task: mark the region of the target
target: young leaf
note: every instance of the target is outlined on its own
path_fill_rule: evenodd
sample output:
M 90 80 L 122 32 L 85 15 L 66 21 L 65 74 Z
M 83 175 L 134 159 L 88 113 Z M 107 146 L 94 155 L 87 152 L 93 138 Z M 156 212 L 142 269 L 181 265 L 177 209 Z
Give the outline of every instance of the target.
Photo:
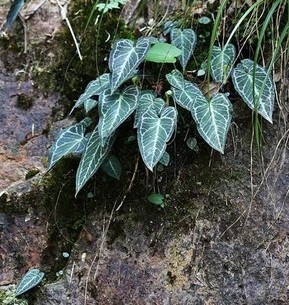
M 140 123 L 138 127 L 138 131 L 137 135 L 139 148 L 144 162 L 148 168 L 152 171 L 154 166 L 158 163 L 166 149 L 166 144 L 170 139 L 175 128 L 177 117 L 177 110 L 173 107 L 167 107 L 162 110 L 159 116 L 155 110 L 149 109 L 142 115 Z
M 122 171 L 122 167 L 120 162 L 118 158 L 113 155 L 111 155 L 105 159 L 101 165 L 101 169 L 107 174 L 112 177 L 119 180 L 121 176 Z
M 200 18 L 199 17 L 198 22 L 201 24 L 207 24 L 211 22 L 211 19 L 205 16 Z
M 180 56 L 182 52 L 180 49 L 171 44 L 160 42 L 162 43 L 157 43 L 152 46 L 149 50 L 145 58 L 146 61 L 149 61 L 159 63 L 175 63 L 176 61 L 176 57 Z
M 147 197 L 148 201 L 163 208 L 164 206 L 164 196 L 161 194 L 153 193 L 151 194 Z
M 192 150 L 196 150 L 195 149 L 197 145 L 197 140 L 194 138 L 188 138 L 186 142 L 187 146 Z
M 87 140 L 84 134 L 87 127 L 91 124 L 91 120 L 88 118 L 86 118 L 79 123 L 78 123 L 68 128 L 61 132 L 52 148 L 52 152 L 50 157 L 48 171 L 63 157 L 71 153 L 81 153 L 84 149 L 86 145 Z
M 73 109 L 80 107 L 85 101 L 89 100 L 91 96 L 98 95 L 99 95 L 105 90 L 109 88 L 110 84 L 110 75 L 109 73 L 105 73 L 89 83 L 86 88 L 84 92 L 79 98 L 74 106 L 71 111 L 70 114 L 75 110 Z
M 135 46 L 131 40 L 125 39 L 120 40 L 115 43 L 110 54 L 109 61 L 109 67 L 112 72 L 111 79 L 111 94 L 123 83 L 127 80 L 135 75 L 137 67 L 138 67 L 145 57 L 149 49 L 150 45 L 150 40 L 147 38 L 139 38 Z
M 159 163 L 160 163 L 165 166 L 168 166 L 170 161 L 170 157 L 169 153 L 168 153 L 165 151 L 159 161 Z
M 76 192 L 75 197 L 81 189 L 86 183 L 95 173 L 106 157 L 111 147 L 113 140 L 112 136 L 106 139 L 106 141 L 103 146 L 101 139 L 99 135 L 98 127 L 96 127 L 92 133 L 89 139 L 77 170 L 76 179 Z
M 240 95 L 244 101 L 251 109 L 256 111 L 267 120 L 272 124 L 272 114 L 274 106 L 274 98 L 275 100 L 274 87 L 273 82 L 271 77 L 266 70 L 262 67 L 256 64 L 255 73 L 255 81 L 253 80 L 254 76 L 254 62 L 249 59 L 244 59 L 237 66 L 233 71 L 232 76 L 233 83 L 236 90 Z M 255 99 L 253 96 L 253 91 L 255 94 Z
M 192 113 L 192 115 L 197 125 L 198 131 L 205 141 L 213 148 L 222 153 L 224 152 L 224 148 L 228 130 L 230 126 L 232 106 L 229 100 L 225 94 L 217 93 L 219 94 L 214 95 L 209 102 L 201 100 L 196 100 Z
M 136 108 L 139 94 L 139 89 L 135 86 L 130 86 L 125 89 L 122 93 L 117 92 L 111 95 L 110 94 L 110 90 L 106 90 L 99 98 L 99 111 L 100 115 L 99 124 L 99 133 L 102 139 L 104 140 L 114 132 L 120 124 L 124 122 L 133 112 Z
M 138 125 L 140 121 L 142 115 L 146 110 L 151 109 L 155 110 L 159 115 L 160 111 L 164 108 L 165 104 L 164 100 L 160 98 L 157 98 L 155 93 L 151 90 L 143 90 L 145 91 L 141 91 L 140 95 L 139 95 L 137 108 L 135 113 L 134 126 L 135 129 Z
M 215 82 L 223 83 L 224 84 L 227 80 L 230 75 L 232 68 L 236 55 L 236 51 L 234 45 L 230 44 L 228 44 L 226 48 L 222 49 L 218 46 L 214 46 L 212 52 L 211 69 L 211 73 L 212 77 Z
M 44 273 L 39 271 L 38 269 L 30 269 L 24 276 L 19 283 L 16 289 L 15 295 L 18 296 L 22 294 L 31 289 L 40 283 L 44 276 Z
M 190 111 L 194 110 L 194 105 L 197 101 L 205 103 L 207 103 L 207 102 L 202 92 L 197 86 L 190 82 L 184 79 L 183 75 L 177 70 L 173 70 L 171 73 L 166 75 L 166 77 L 169 82 L 172 86 L 171 90 L 172 90 L 174 100 L 177 103 L 182 107 Z
M 192 55 L 196 45 L 197 39 L 196 33 L 191 29 L 184 29 L 183 31 L 180 29 L 174 29 L 170 32 L 172 44 L 174 45 L 182 51 L 181 55 L 177 58 L 180 62 L 183 69 L 184 71 L 186 67 L 188 62 Z

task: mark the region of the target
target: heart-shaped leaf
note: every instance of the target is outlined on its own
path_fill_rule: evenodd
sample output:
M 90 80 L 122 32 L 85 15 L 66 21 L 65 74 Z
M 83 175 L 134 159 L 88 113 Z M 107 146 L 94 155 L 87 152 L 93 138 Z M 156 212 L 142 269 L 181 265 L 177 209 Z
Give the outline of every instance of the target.
M 138 125 L 141 117 L 144 112 L 149 109 L 153 109 L 154 110 L 159 114 L 165 105 L 165 103 L 163 99 L 159 98 L 157 98 L 155 93 L 151 90 L 143 90 L 145 91 L 141 91 L 140 95 L 139 95 L 137 108 L 135 114 L 134 127 L 135 129 Z
M 82 121 L 68 128 L 61 132 L 52 148 L 52 152 L 50 157 L 48 171 L 63 157 L 69 154 L 74 153 L 81 153 L 85 148 L 87 140 L 84 134 L 87 127 L 91 124 L 91 119 L 87 118 Z
M 163 109 L 158 116 L 157 112 L 151 109 L 148 110 L 142 115 L 140 123 L 138 127 L 138 143 L 142 158 L 147 167 L 152 171 L 154 167 L 159 161 L 166 149 L 167 143 L 171 137 L 176 125 L 177 115 L 177 110 L 173 107 L 168 107 Z
M 195 101 L 193 112 L 192 110 L 192 115 L 197 125 L 198 131 L 205 141 L 213 148 L 223 153 L 227 135 L 230 125 L 231 121 L 231 117 L 232 107 L 231 103 L 225 94 L 217 93 L 219 94 L 214 95 L 210 101 L 211 102 L 204 101 L 200 99 Z
M 135 75 L 137 67 L 138 67 L 145 57 L 149 49 L 150 45 L 150 40 L 147 38 L 139 38 L 135 46 L 134 45 L 133 41 L 127 39 L 123 39 L 116 42 L 113 47 L 109 59 L 109 67 L 112 72 L 111 79 L 111 94 L 123 83 L 127 80 Z
M 88 140 L 86 147 L 79 164 L 76 176 L 76 196 L 81 189 L 86 183 L 95 173 L 106 157 L 111 147 L 113 140 L 113 136 L 110 136 L 103 145 L 101 137 L 100 138 L 98 127 L 96 127 Z
M 192 55 L 196 45 L 197 40 L 197 36 L 195 32 L 191 29 L 185 29 L 183 30 L 174 28 L 170 33 L 172 44 L 182 51 L 181 55 L 177 58 L 180 62 L 183 69 L 184 71 L 186 67 L 188 62 Z
M 118 158 L 116 156 L 112 155 L 111 155 L 105 159 L 101 165 L 101 169 L 108 175 L 114 178 L 119 180 L 121 176 L 122 171 L 122 167 L 120 162 Z
M 232 68 L 236 55 L 236 51 L 234 45 L 230 44 L 229 44 L 223 49 L 217 46 L 214 46 L 212 52 L 211 69 L 211 73 L 212 77 L 215 82 L 224 83 L 226 83 L 227 80 L 230 75 Z
M 174 69 L 176 70 L 172 70 L 171 73 L 167 74 L 166 77 L 166 78 L 172 87 L 174 87 L 180 90 L 183 90 L 184 86 L 184 77 L 182 73 L 178 70 Z
M 183 75 L 177 70 L 173 70 L 171 73 L 166 75 L 166 77 L 169 82 L 172 86 L 171 90 L 172 90 L 174 100 L 177 103 L 182 107 L 190 111 L 194 110 L 194 105 L 196 101 L 202 102 L 206 103 L 207 102 L 202 92 L 197 86 L 190 82 L 184 79 Z
M 205 16 L 200 18 L 199 17 L 198 22 L 201 24 L 207 24 L 211 22 L 211 19 Z
M 15 295 L 18 296 L 33 288 L 41 282 L 44 276 L 44 273 L 37 269 L 31 269 L 26 273 L 19 283 L 16 289 Z
M 110 75 L 109 73 L 105 73 L 89 83 L 86 88 L 84 92 L 79 98 L 74 106 L 71 111 L 70 114 L 72 113 L 74 109 L 79 107 L 93 96 L 99 95 L 105 90 L 109 88 L 110 84 Z
M 197 145 L 197 141 L 196 138 L 188 138 L 186 141 L 187 146 L 192 150 L 196 150 L 195 149 Z
M 176 61 L 176 57 L 180 56 L 182 52 L 180 49 L 173 45 L 172 44 L 160 42 L 153 45 L 149 50 L 145 58 L 146 61 L 149 61 L 159 63 L 175 63 Z
M 267 120 L 272 124 L 272 111 L 273 113 L 275 95 L 273 82 L 271 77 L 266 70 L 262 67 L 256 64 L 255 69 L 255 81 L 254 78 L 254 62 L 249 59 L 244 59 L 237 66 L 233 71 L 232 76 L 233 83 L 236 90 L 240 95 L 244 101 L 251 109 L 256 111 Z
M 99 111 L 100 117 L 98 127 L 99 125 L 99 133 L 104 142 L 106 138 L 112 134 L 117 128 L 121 124 L 133 113 L 137 106 L 139 91 L 138 87 L 134 86 L 126 87 L 122 93 L 118 92 L 110 95 L 110 90 L 106 90 L 99 98 Z
M 163 208 L 164 206 L 164 196 L 161 194 L 153 193 L 151 194 L 147 197 L 148 201 Z

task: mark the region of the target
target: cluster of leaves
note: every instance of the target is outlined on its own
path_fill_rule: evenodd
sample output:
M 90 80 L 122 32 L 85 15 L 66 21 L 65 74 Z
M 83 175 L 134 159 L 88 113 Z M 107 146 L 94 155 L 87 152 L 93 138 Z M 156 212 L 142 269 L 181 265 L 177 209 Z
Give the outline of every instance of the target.
M 110 10 L 115 9 L 119 9 L 119 5 L 123 5 L 128 1 L 126 0 L 107 0 L 107 1 L 102 3 L 98 3 L 96 4 L 96 8 L 101 12 L 106 13 Z
M 141 37 L 136 42 L 126 39 L 122 39 L 115 42 L 109 57 L 109 73 L 102 74 L 93 81 L 89 83 L 84 93 L 80 96 L 72 110 L 83 105 L 87 113 L 97 106 L 99 119 L 92 132 L 86 132 L 88 126 L 92 123 L 91 119 L 87 118 L 63 131 L 58 137 L 52 150 L 49 166 L 49 170 L 63 157 L 69 154 L 82 154 L 76 177 L 76 195 L 100 167 L 115 178 L 120 178 L 121 168 L 120 164 L 115 156 L 109 155 L 115 136 L 117 128 L 134 113 L 134 128 L 136 129 L 138 146 L 143 160 L 148 169 L 152 171 L 159 161 L 166 165 L 170 162 L 166 150 L 167 144 L 171 138 L 177 125 L 177 109 L 176 104 L 190 111 L 200 136 L 213 148 L 223 154 L 227 135 L 231 123 L 232 113 L 232 106 L 227 93 L 219 93 L 206 97 L 196 84 L 186 79 L 185 74 L 186 67 L 193 54 L 197 41 L 197 34 L 191 29 L 183 29 L 172 27 L 170 31 L 170 43 L 161 41 L 155 37 Z M 272 79 L 266 70 L 249 59 L 244 59 L 234 68 L 236 53 L 235 46 L 227 43 L 224 47 L 214 46 L 212 56 L 206 69 L 214 81 L 222 85 L 226 83 L 231 75 L 235 89 L 249 107 L 271 122 L 274 102 L 274 93 Z M 182 72 L 175 69 L 165 76 L 172 89 L 166 93 L 166 101 L 152 90 L 144 89 L 139 85 L 123 85 L 128 81 L 136 78 L 138 66 L 145 61 L 160 63 L 173 63 L 178 60 L 182 68 Z M 175 102 L 170 105 L 170 94 Z

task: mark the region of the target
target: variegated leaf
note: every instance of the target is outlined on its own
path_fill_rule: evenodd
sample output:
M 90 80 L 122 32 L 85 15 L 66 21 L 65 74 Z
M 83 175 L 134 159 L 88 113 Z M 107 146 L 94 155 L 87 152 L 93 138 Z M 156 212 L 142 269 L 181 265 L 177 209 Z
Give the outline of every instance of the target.
M 177 112 L 175 107 L 168 107 L 163 109 L 158 116 L 157 112 L 151 109 L 148 110 L 142 115 L 140 123 L 138 127 L 138 143 L 142 158 L 147 167 L 152 171 L 154 166 L 158 163 L 165 151 L 167 146 L 166 142 L 167 143 L 170 139 L 175 128 L 177 119 Z
M 135 113 L 134 126 L 135 129 L 138 126 L 141 116 L 146 110 L 151 109 L 155 110 L 158 113 L 158 115 L 165 105 L 165 103 L 163 99 L 159 98 L 157 98 L 155 92 L 151 90 L 143 90 L 145 91 L 141 91 L 140 95 L 139 95 L 137 108 Z
M 194 105 L 194 108 L 192 112 L 192 115 L 196 123 L 198 131 L 205 141 L 213 148 L 222 153 L 224 152 L 224 149 L 227 135 L 230 125 L 231 121 L 231 117 L 232 107 L 231 103 L 225 94 L 218 93 L 211 98 L 210 102 L 201 100 L 197 100 Z
M 93 109 L 93 108 L 97 106 L 98 102 L 98 101 L 91 98 L 88 98 L 86 101 L 85 99 L 84 106 L 86 113 Z
M 275 97 L 273 80 L 266 70 L 262 67 L 256 64 L 255 73 L 255 82 L 254 79 L 254 62 L 249 59 L 244 59 L 237 66 L 233 71 L 232 76 L 233 83 L 236 90 L 240 95 L 244 101 L 251 109 L 256 111 L 267 120 L 272 124 L 272 114 L 274 106 L 274 101 Z
M 85 101 L 89 100 L 91 96 L 98 95 L 100 95 L 102 92 L 110 87 L 110 75 L 109 73 L 105 73 L 89 83 L 86 88 L 84 92 L 79 98 L 74 106 L 71 111 L 70 114 L 72 113 L 74 109 L 80 107 Z
M 88 140 L 86 147 L 79 164 L 76 176 L 76 196 L 89 179 L 93 176 L 100 166 L 106 157 L 110 150 L 113 140 L 113 136 L 109 137 L 103 145 L 102 141 L 100 137 L 98 127 L 96 127 Z
M 197 36 L 195 32 L 191 29 L 185 29 L 183 30 L 175 28 L 170 33 L 172 44 L 174 45 L 181 50 L 182 50 L 182 53 L 178 58 L 180 62 L 183 69 L 184 71 L 192 55 L 196 45 L 197 40 Z
M 172 70 L 171 73 L 167 74 L 166 77 L 167 81 L 169 82 L 171 86 L 176 88 L 180 90 L 183 90 L 184 86 L 184 77 L 182 73 L 178 70 L 174 69 L 176 70 Z
M 197 86 L 190 82 L 184 79 L 183 75 L 177 70 L 173 70 L 171 73 L 166 75 L 166 77 L 169 82 L 172 86 L 171 90 L 172 90 L 174 101 L 184 108 L 190 111 L 192 111 L 195 103 L 197 101 L 206 103 L 207 102 L 202 92 Z
M 45 274 L 39 270 L 37 269 L 30 269 L 24 276 L 21 280 L 17 286 L 16 290 L 15 295 L 18 296 L 33 288 L 41 282 Z
M 99 125 L 99 132 L 103 142 L 105 142 L 105 139 L 113 133 L 133 112 L 136 108 L 139 94 L 139 89 L 135 86 L 131 86 L 126 88 L 123 92 L 117 92 L 111 95 L 110 94 L 110 90 L 106 90 L 99 98 L 99 111 L 100 117 L 98 127 Z
M 220 47 L 216 46 L 213 47 L 211 65 L 211 73 L 212 77 L 215 82 L 224 83 L 226 83 L 227 80 L 230 75 L 232 68 L 236 55 L 236 51 L 234 45 L 230 44 L 229 44 L 225 47 L 227 48 L 221 49 Z
M 52 148 L 52 152 L 50 157 L 48 171 L 63 157 L 69 154 L 74 153 L 80 153 L 84 150 L 87 140 L 84 134 L 87 127 L 91 124 L 91 119 L 87 118 L 82 121 L 68 128 L 61 132 Z
M 109 61 L 109 67 L 112 73 L 111 78 L 111 94 L 123 83 L 127 80 L 135 75 L 137 67 L 138 67 L 145 57 L 148 51 L 150 46 L 150 42 L 149 38 L 139 38 L 135 46 L 132 40 L 124 39 L 120 40 L 115 43 L 110 54 Z

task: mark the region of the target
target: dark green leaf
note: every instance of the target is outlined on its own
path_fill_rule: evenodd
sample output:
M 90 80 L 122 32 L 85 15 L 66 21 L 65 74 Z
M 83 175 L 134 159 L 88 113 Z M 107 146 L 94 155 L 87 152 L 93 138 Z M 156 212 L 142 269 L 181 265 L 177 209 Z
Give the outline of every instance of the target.
M 92 133 L 89 139 L 79 165 L 76 176 L 76 195 L 86 183 L 95 173 L 98 169 L 106 157 L 110 150 L 113 141 L 113 137 L 111 136 L 107 138 L 105 143 L 102 143 L 102 140 L 99 135 L 98 127 L 96 127 Z
M 98 102 L 99 101 L 90 98 L 88 99 L 84 102 L 84 106 L 86 113 L 93 109 L 93 108 L 97 106 Z
M 112 155 L 109 156 L 109 157 L 105 159 L 101 165 L 102 170 L 107 174 L 112 177 L 119 180 L 121 176 L 122 171 L 122 167 L 120 162 L 118 158 L 116 156 Z
M 231 44 L 227 44 L 226 48 L 221 49 L 220 47 L 215 46 L 213 47 L 211 65 L 211 71 L 212 77 L 215 82 L 224 83 L 226 83 L 227 80 L 230 75 L 235 58 L 236 54 L 235 46 Z
M 151 90 L 142 90 L 140 94 L 138 99 L 138 103 L 135 115 L 134 126 L 135 129 L 138 125 L 140 121 L 142 115 L 146 110 L 151 109 L 155 110 L 159 115 L 160 111 L 164 108 L 165 104 L 164 100 L 160 98 L 157 98 L 155 93 Z
M 24 0 L 14 0 L 9 11 L 7 16 L 6 25 L 8 29 L 12 29 L 11 28 L 14 23 L 16 19 L 19 14 L 20 11 L 24 5 Z
M 272 124 L 272 114 L 274 106 L 275 94 L 274 89 L 274 85 L 271 77 L 263 67 L 256 65 L 255 74 L 255 81 L 253 81 L 254 69 L 254 62 L 249 59 L 244 59 L 237 66 L 233 71 L 232 78 L 234 86 L 236 90 L 240 95 L 244 101 L 251 109 L 256 110 L 262 116 Z
M 232 106 L 230 102 L 225 94 L 217 93 L 209 102 L 200 99 L 196 101 L 193 108 L 192 115 L 197 125 L 198 131 L 205 141 L 213 148 L 223 153 L 227 135 L 231 122 L 231 118 Z
M 150 38 L 139 38 L 135 46 L 134 45 L 133 41 L 126 39 L 118 40 L 114 45 L 110 54 L 109 61 L 109 67 L 112 72 L 111 81 L 111 94 L 123 83 L 130 78 L 131 78 L 136 74 L 136 70 L 139 65 L 144 59 L 149 49 L 150 45 Z
M 68 128 L 61 132 L 52 148 L 51 156 L 50 157 L 48 171 L 63 157 L 69 154 L 74 153 L 81 153 L 84 149 L 86 145 L 87 140 L 84 134 L 87 127 L 91 124 L 91 119 L 87 118 L 82 121 Z
M 72 113 L 74 109 L 79 107 L 93 96 L 96 96 L 101 94 L 102 92 L 110 87 L 110 75 L 109 73 L 105 73 L 89 83 L 86 88 L 84 93 L 81 95 L 72 109 L 70 113 L 71 114 Z M 90 109 L 85 111 L 87 111 L 87 112 L 92 108 L 88 107 Z
M 196 101 L 200 101 L 204 103 L 207 103 L 206 99 L 203 94 L 201 90 L 194 84 L 184 79 L 184 78 L 181 72 L 177 70 L 173 70 L 171 73 L 166 75 L 167 80 L 168 80 L 172 87 L 171 89 L 173 94 L 173 97 L 176 103 L 177 103 L 184 108 L 190 111 L 194 110 L 194 105 Z
M 142 115 L 140 123 L 138 127 L 138 143 L 142 158 L 147 167 L 152 171 L 154 166 L 158 163 L 166 149 L 167 143 L 170 139 L 176 126 L 177 114 L 176 108 L 172 107 L 168 107 L 163 109 L 159 116 L 152 108 L 148 110 Z
M 160 163 L 165 166 L 168 166 L 170 161 L 170 157 L 169 153 L 168 153 L 165 151 L 159 161 L 159 163 Z
M 18 296 L 26 292 L 34 287 L 39 284 L 42 280 L 44 276 L 44 273 L 39 271 L 38 269 L 32 269 L 28 271 L 17 286 L 16 290 L 15 295 Z
M 116 92 L 111 95 L 110 90 L 106 90 L 99 98 L 99 111 L 100 115 L 99 124 L 99 133 L 101 137 L 104 141 L 109 136 L 133 113 L 137 106 L 139 91 L 138 87 L 134 86 L 126 87 L 123 92 Z
M 186 142 L 187 146 L 192 150 L 196 150 L 195 149 L 197 145 L 197 140 L 194 138 L 188 138 Z
M 180 62 L 183 69 L 184 71 L 186 67 L 188 63 L 188 62 L 192 55 L 196 45 L 197 39 L 196 33 L 191 29 L 183 29 L 185 30 L 178 29 L 174 29 L 170 32 L 172 44 L 182 51 L 181 55 L 177 58 Z

